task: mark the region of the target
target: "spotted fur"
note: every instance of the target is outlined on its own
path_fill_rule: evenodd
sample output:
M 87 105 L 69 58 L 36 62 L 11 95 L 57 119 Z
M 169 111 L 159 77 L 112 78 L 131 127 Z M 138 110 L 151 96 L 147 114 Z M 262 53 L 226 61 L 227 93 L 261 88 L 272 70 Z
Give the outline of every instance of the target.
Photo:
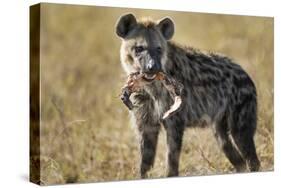
M 211 127 L 220 147 L 237 171 L 245 171 L 248 167 L 250 171 L 259 171 L 260 163 L 256 153 L 255 144 L 253 139 L 256 128 L 257 120 L 257 97 L 255 85 L 247 73 L 239 65 L 234 63 L 233 60 L 225 56 L 214 53 L 206 53 L 190 47 L 185 47 L 170 41 L 170 35 L 174 33 L 173 22 L 168 18 L 157 22 L 149 21 L 137 21 L 132 14 L 128 14 L 121 17 L 117 24 L 117 35 L 122 38 L 121 53 L 121 62 L 123 67 L 127 74 L 137 71 L 145 71 L 145 67 L 148 61 L 160 62 L 162 71 L 169 76 L 175 78 L 185 86 L 182 95 L 183 103 L 181 108 L 176 114 L 165 120 L 161 120 L 162 115 L 173 104 L 173 100 L 164 86 L 159 82 L 155 81 L 148 85 L 141 91 L 135 94 L 131 97 L 135 107 L 131 113 L 138 131 L 140 148 L 140 173 L 141 177 L 145 177 L 148 170 L 153 166 L 155 155 L 159 130 L 162 124 L 166 131 L 167 143 L 168 148 L 167 155 L 167 176 L 177 176 L 183 135 L 185 128 L 197 126 Z M 146 51 L 142 57 L 136 55 L 134 48 L 140 44 L 145 46 Z M 152 55 L 154 51 L 160 47 L 162 51 L 160 56 Z

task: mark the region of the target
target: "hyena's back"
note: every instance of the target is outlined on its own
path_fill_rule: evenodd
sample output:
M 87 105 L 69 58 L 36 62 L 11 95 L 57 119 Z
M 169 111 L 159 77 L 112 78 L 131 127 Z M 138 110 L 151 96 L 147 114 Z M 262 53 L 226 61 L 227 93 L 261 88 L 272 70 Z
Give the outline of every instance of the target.
M 256 91 L 255 86 L 251 79 L 243 69 L 229 58 L 225 56 L 213 53 L 204 53 L 196 49 L 182 47 L 176 44 L 169 42 L 168 55 L 168 60 L 164 67 L 164 71 L 171 76 L 176 78 L 184 84 L 184 104 L 181 113 L 179 113 L 180 118 L 186 122 L 186 125 L 192 125 L 204 118 L 212 122 L 220 121 L 225 116 L 238 112 L 245 106 L 249 106 L 248 110 L 250 110 L 254 119 L 256 112 Z M 255 122 L 250 125 L 255 127 Z

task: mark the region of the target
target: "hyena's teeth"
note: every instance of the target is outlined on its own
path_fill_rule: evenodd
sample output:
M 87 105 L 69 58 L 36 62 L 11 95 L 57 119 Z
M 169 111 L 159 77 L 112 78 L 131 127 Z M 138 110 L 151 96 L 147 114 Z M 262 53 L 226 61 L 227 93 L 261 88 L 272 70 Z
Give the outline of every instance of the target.
M 156 78 L 156 74 L 152 75 L 149 75 L 145 74 L 145 78 L 148 79 L 152 80 Z

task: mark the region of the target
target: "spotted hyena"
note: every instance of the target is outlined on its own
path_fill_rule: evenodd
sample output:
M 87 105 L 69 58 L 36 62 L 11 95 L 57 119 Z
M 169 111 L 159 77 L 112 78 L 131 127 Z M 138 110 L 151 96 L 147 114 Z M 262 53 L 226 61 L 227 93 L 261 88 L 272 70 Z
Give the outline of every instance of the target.
M 253 139 L 256 128 L 257 120 L 257 97 L 255 85 L 249 76 L 240 66 L 236 64 L 229 58 L 225 56 L 212 53 L 204 53 L 194 48 L 182 46 L 171 41 L 174 31 L 174 22 L 169 18 L 165 18 L 159 21 L 155 22 L 148 19 L 137 21 L 134 15 L 130 14 L 126 14 L 119 19 L 116 26 L 116 33 L 122 39 L 121 50 L 121 62 L 124 69 L 128 75 L 134 72 L 142 72 L 149 80 L 157 73 L 161 71 L 177 80 L 183 84 L 182 98 L 183 102 L 179 111 L 172 116 L 164 120 L 161 118 L 163 114 L 173 104 L 173 100 L 166 89 L 161 82 L 153 81 L 145 86 L 139 92 L 130 97 L 135 106 L 131 112 L 139 134 L 140 156 L 140 177 L 145 177 L 148 170 L 153 166 L 156 150 L 157 141 L 160 127 L 163 126 L 166 131 L 167 144 L 168 148 L 167 157 L 167 176 L 177 176 L 183 135 L 185 127 L 190 127 L 199 126 L 203 124 L 212 128 L 215 136 L 223 152 L 238 172 L 247 170 L 247 166 L 250 171 L 259 171 L 260 163 L 256 153 L 255 144 Z

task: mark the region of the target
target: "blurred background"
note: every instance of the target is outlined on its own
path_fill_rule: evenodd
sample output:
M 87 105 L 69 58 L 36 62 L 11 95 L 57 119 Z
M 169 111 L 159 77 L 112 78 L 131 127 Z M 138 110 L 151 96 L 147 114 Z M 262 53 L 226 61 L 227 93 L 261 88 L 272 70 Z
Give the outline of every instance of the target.
M 258 95 L 258 126 L 255 138 L 258 155 L 261 161 L 261 171 L 273 170 L 273 114 L 274 79 L 273 70 L 274 66 L 273 57 L 273 18 L 194 13 L 183 12 L 84 6 L 79 6 L 51 4 L 41 4 L 40 56 L 41 64 L 41 117 L 40 140 L 40 156 L 32 156 L 40 158 L 41 184 L 127 180 L 138 178 L 138 143 L 134 128 L 131 125 L 128 111 L 118 98 L 120 90 L 126 79 L 120 64 L 119 56 L 120 40 L 115 33 L 115 23 L 120 16 L 129 12 L 134 13 L 138 17 L 150 17 L 156 20 L 168 16 L 174 20 L 176 29 L 173 41 L 204 50 L 219 52 L 231 57 L 247 71 L 256 84 Z M 180 162 L 180 176 L 203 175 L 230 173 L 235 172 L 233 168 L 219 148 L 210 129 L 194 129 L 186 129 Z M 149 173 L 150 178 L 165 177 L 165 164 L 166 142 L 163 128 L 160 133 L 157 154 L 154 167 Z

